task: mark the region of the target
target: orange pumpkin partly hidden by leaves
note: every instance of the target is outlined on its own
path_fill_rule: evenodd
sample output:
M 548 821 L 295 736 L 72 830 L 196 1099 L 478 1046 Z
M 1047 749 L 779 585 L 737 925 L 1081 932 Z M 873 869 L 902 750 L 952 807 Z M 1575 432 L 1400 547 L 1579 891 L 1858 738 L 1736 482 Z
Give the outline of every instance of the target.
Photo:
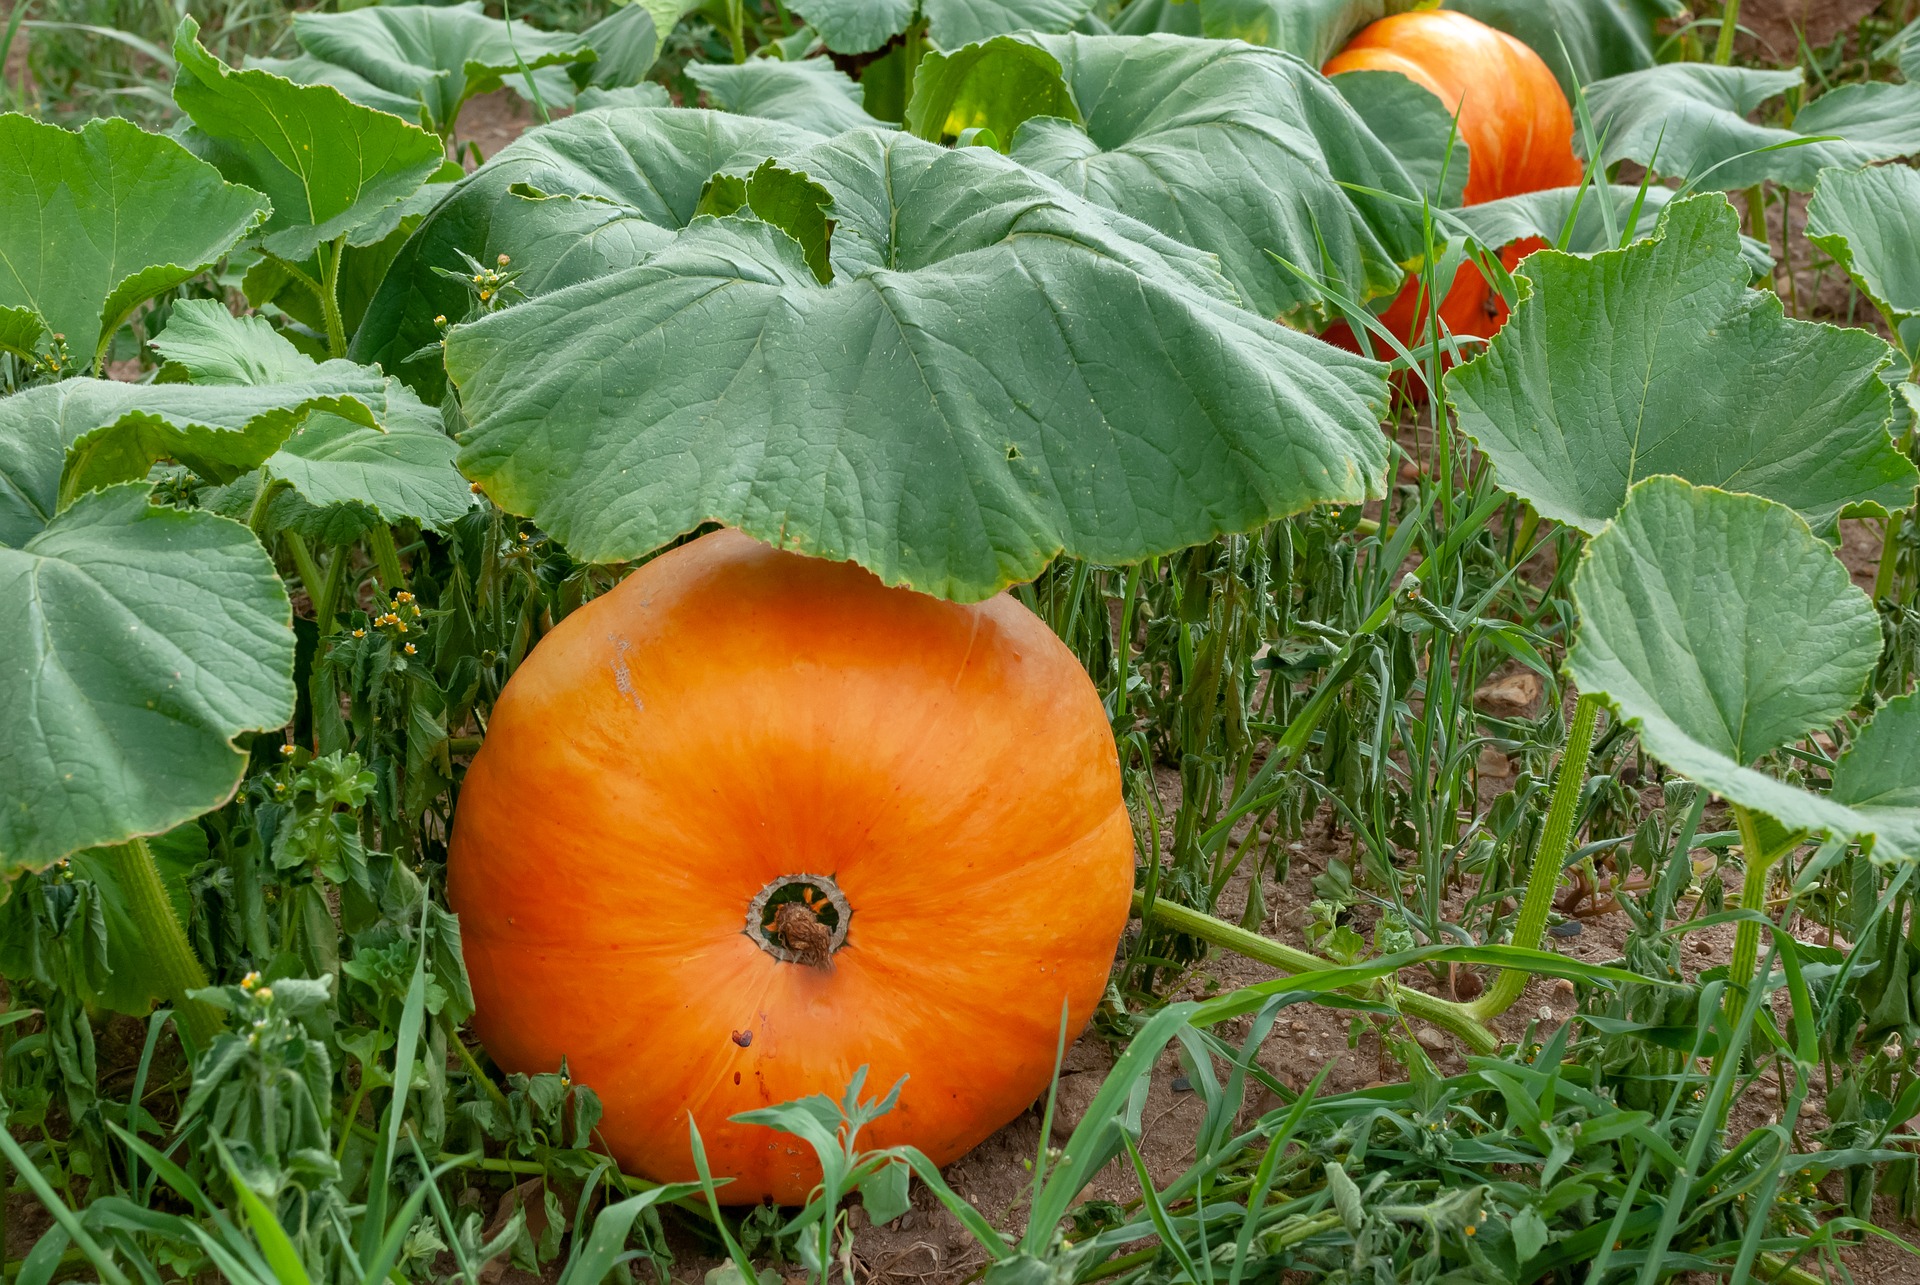
M 862 1063 L 873 1093 L 909 1076 L 897 1107 L 861 1133 L 866 1145 L 915 1144 L 942 1165 L 968 1151 L 1046 1090 L 1065 1004 L 1071 1038 L 1098 1003 L 1128 911 L 1134 852 L 1110 727 L 1096 692 L 1071 653 L 1039 619 L 1007 595 L 965 606 L 886 586 L 861 568 L 773 550 L 735 532 L 718 532 L 663 555 L 564 620 L 524 662 L 504 691 L 461 792 L 450 856 L 450 900 L 460 915 L 482 1041 L 501 1067 L 532 1073 L 567 1065 L 603 1099 L 602 1137 L 623 1166 L 657 1180 L 692 1179 L 688 1113 L 696 1119 L 725 1201 L 802 1201 L 820 1172 L 800 1140 L 729 1116 L 814 1093 L 838 1096 Z
M 1528 45 L 1464 14 L 1443 10 L 1420 10 L 1393 15 L 1368 25 L 1322 68 L 1327 75 L 1356 70 L 1397 71 L 1436 95 L 1449 112 L 1458 112 L 1458 137 L 1466 145 L 1469 170 L 1462 201 L 1468 205 L 1543 189 L 1580 184 L 1585 173 L 1572 148 L 1573 122 L 1570 107 L 1548 65 Z M 1461 266 L 1440 306 L 1440 317 L 1455 335 L 1492 336 L 1504 323 L 1508 309 L 1477 268 L 1470 264 Z M 1392 334 L 1409 345 L 1424 339 L 1425 317 L 1420 280 L 1412 276 L 1381 319 Z M 1501 257 L 1508 269 L 1545 242 L 1535 239 L 1508 247 Z M 1351 350 L 1357 346 L 1344 322 L 1328 331 L 1327 339 Z
M 1444 10 L 1419 10 L 1388 16 L 1365 27 L 1322 67 L 1326 75 L 1355 70 L 1397 71 L 1436 95 L 1448 112 L 1458 112 L 1458 134 L 1469 150 L 1470 165 L 1463 200 L 1466 205 L 1580 182 L 1584 171 L 1572 150 L 1573 118 L 1567 101 L 1549 66 L 1526 44 L 1465 14 Z

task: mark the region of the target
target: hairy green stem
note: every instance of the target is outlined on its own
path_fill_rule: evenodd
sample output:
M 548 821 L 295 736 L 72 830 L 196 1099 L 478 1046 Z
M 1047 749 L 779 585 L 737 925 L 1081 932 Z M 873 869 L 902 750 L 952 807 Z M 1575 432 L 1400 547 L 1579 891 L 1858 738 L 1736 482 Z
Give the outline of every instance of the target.
M 366 538 L 374 563 L 376 572 L 384 588 L 390 593 L 403 589 L 406 583 L 405 573 L 401 565 L 391 528 L 384 523 L 376 523 L 368 530 Z
M 1151 915 L 1165 925 L 1289 974 L 1333 970 L 1340 966 L 1311 953 L 1269 939 L 1189 907 L 1158 899 L 1151 908 Z M 1498 1038 L 1470 1012 L 1469 1007 L 1405 988 L 1393 990 L 1392 1001 L 1405 1012 L 1449 1031 L 1478 1053 L 1492 1053 L 1498 1049 Z M 1133 899 L 1134 913 L 1146 917 L 1145 895 L 1136 890 Z M 1362 994 L 1366 986 L 1346 987 L 1346 994 Z
M 1896 569 L 1898 541 L 1907 515 L 1905 511 L 1897 511 L 1883 522 L 1883 549 L 1876 573 L 1873 595 L 1876 603 L 1891 598 Z
M 343 236 L 333 241 L 330 253 L 324 252 L 324 280 L 318 294 L 325 322 L 330 358 L 344 358 L 347 354 L 347 344 L 338 295 L 338 283 L 347 240 Z
M 289 530 L 282 533 L 285 544 L 316 614 L 316 619 L 322 633 L 326 633 L 326 618 L 321 613 L 325 591 L 326 578 L 303 538 L 294 531 Z
M 1772 851 L 1765 850 L 1755 814 L 1737 803 L 1733 808 L 1735 823 L 1741 839 L 1745 868 L 1740 898 L 1740 909 L 1766 915 L 1766 890 L 1772 868 L 1804 838 L 1804 832 L 1794 832 Z M 1752 979 L 1757 961 L 1762 926 L 1756 922 L 1744 920 L 1738 924 L 1729 963 L 1726 1011 L 1731 1015 L 1736 1014 Z
M 145 950 L 145 967 L 162 997 L 172 1006 L 190 1045 L 196 1050 L 205 1047 L 222 1026 L 218 1010 L 188 997 L 190 991 L 207 987 L 209 981 L 199 960 L 194 954 L 165 889 L 146 839 L 138 837 L 121 846 L 121 877 L 131 919 Z
M 265 538 L 266 524 L 272 500 L 284 490 L 288 489 L 290 484 L 271 477 L 263 467 L 259 470 L 256 496 L 248 514 L 247 525 L 263 543 L 268 543 Z
M 1526 891 L 1512 937 L 1514 947 L 1540 949 L 1554 893 L 1573 838 L 1574 816 L 1586 777 L 1590 753 L 1601 704 L 1598 695 L 1583 693 L 1577 701 L 1543 831 L 1527 879 Z M 1484 995 L 1470 1006 L 1473 1016 L 1483 1023 L 1502 1014 L 1519 999 L 1532 975 L 1524 969 L 1503 969 Z

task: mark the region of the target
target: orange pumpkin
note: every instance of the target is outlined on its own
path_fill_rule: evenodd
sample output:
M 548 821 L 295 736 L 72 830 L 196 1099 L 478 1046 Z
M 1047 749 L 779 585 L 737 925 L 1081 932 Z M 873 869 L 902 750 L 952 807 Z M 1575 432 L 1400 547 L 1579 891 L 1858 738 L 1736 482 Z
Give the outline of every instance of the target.
M 861 1134 L 867 1145 L 914 1144 L 945 1165 L 1030 1105 L 1049 1083 L 1065 1002 L 1069 1038 L 1086 1023 L 1104 988 L 1133 887 L 1133 845 L 1110 727 L 1096 692 L 1072 654 L 1037 617 L 1007 595 L 965 606 L 886 586 L 861 568 L 774 550 L 735 532 L 714 533 L 661 556 L 564 620 L 528 657 L 503 692 L 460 795 L 448 871 L 486 1048 L 503 1068 L 532 1073 L 567 1065 L 603 1099 L 602 1138 L 623 1166 L 659 1181 L 691 1179 L 690 1113 L 729 1201 L 803 1201 L 821 1171 L 800 1140 L 729 1116 L 811 1094 L 839 1096 L 858 1066 L 869 1065 L 869 1092 L 909 1076 L 897 1107 Z
M 1584 172 L 1572 149 L 1573 118 L 1566 98 L 1548 65 L 1526 44 L 1464 14 L 1445 10 L 1416 10 L 1386 17 L 1364 28 L 1322 68 L 1326 75 L 1362 69 L 1397 71 L 1435 94 L 1449 112 L 1457 112 L 1459 137 L 1468 147 L 1470 165 L 1463 200 L 1466 205 L 1580 182 Z
M 1326 75 L 1355 70 L 1397 71 L 1435 94 L 1450 112 L 1457 112 L 1458 135 L 1468 149 L 1469 169 L 1462 202 L 1469 205 L 1538 190 L 1579 184 L 1585 173 L 1572 148 L 1573 120 L 1569 105 L 1548 65 L 1526 44 L 1467 15 L 1445 10 L 1416 10 L 1389 16 L 1367 26 L 1322 67 Z M 1470 264 L 1461 266 L 1440 306 L 1440 317 L 1454 334 L 1490 337 L 1505 323 L 1507 307 L 1477 269 Z M 1420 280 L 1411 276 L 1381 320 L 1395 336 L 1410 345 L 1425 338 L 1426 319 Z M 1508 248 L 1501 257 L 1508 268 L 1545 242 L 1533 239 Z M 1351 330 L 1342 322 L 1327 331 L 1327 340 L 1357 351 Z

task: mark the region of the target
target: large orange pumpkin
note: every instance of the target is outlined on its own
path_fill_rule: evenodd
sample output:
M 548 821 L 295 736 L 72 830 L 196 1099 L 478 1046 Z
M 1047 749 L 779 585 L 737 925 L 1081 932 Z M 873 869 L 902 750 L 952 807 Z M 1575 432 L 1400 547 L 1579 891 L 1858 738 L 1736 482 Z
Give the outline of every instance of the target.
M 1469 170 L 1462 203 L 1470 204 L 1582 182 L 1584 169 L 1572 150 L 1573 120 L 1569 105 L 1548 65 L 1526 44 L 1464 14 L 1443 10 L 1417 10 L 1389 16 L 1367 26 L 1323 66 L 1326 75 L 1355 70 L 1395 70 L 1434 93 L 1457 118 L 1458 135 L 1468 150 Z M 1440 305 L 1440 317 L 1454 334 L 1490 337 L 1504 324 L 1507 308 L 1476 267 L 1463 264 Z M 1412 276 L 1381 320 L 1405 344 L 1424 340 L 1425 316 L 1420 280 Z M 1501 255 L 1508 268 L 1545 243 L 1534 239 Z M 1357 348 L 1350 330 L 1340 322 L 1325 337 L 1345 348 Z
M 602 1137 L 623 1166 L 660 1181 L 692 1178 L 688 1115 L 693 1115 L 728 1201 L 803 1201 L 820 1170 L 802 1141 L 729 1116 L 814 1093 L 837 1096 L 864 1063 L 871 1093 L 909 1076 L 897 1107 L 861 1134 L 868 1145 L 915 1144 L 944 1165 L 1025 1109 L 1049 1084 L 1065 1003 L 1071 1037 L 1098 1003 L 1128 911 L 1134 851 L 1109 724 L 1096 692 L 1071 653 L 1039 619 L 1007 595 L 965 606 L 886 586 L 861 568 L 773 550 L 735 532 L 718 532 L 663 555 L 563 621 L 522 664 L 502 695 L 460 795 L 448 872 L 486 1048 L 503 1068 L 534 1073 L 567 1065 L 603 1099 Z

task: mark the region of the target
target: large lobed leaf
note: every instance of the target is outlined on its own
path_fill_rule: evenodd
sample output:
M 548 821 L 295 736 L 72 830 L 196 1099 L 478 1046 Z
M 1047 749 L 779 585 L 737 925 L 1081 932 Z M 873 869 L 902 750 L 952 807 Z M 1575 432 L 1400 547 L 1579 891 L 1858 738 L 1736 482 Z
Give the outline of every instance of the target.
M 392 115 L 354 104 L 328 84 L 300 85 L 266 71 L 229 69 L 197 42 L 197 23 L 184 17 L 175 41 L 175 101 L 195 124 L 188 141 L 230 179 L 268 194 L 274 209 L 259 233 L 264 249 L 290 261 L 306 260 L 322 244 L 351 235 L 415 192 L 446 159 L 439 138 Z
M 205 271 L 268 215 L 267 202 L 259 193 L 229 183 L 178 143 L 117 118 L 93 120 L 77 133 L 14 114 L 0 115 L 0 311 L 17 310 L 28 315 L 13 331 L 0 324 L 0 348 L 31 357 L 44 334 L 62 334 L 83 368 L 95 365 L 115 332 L 142 302 Z
M 1570 100 L 1577 86 L 1654 66 L 1659 43 L 1659 22 L 1681 16 L 1685 7 L 1680 0 L 1444 0 L 1444 7 L 1464 13 L 1513 36 L 1530 46 L 1554 71 Z
M 1340 49 L 1359 29 L 1387 14 L 1388 0 L 1132 0 L 1114 26 L 1118 33 L 1132 35 L 1159 33 L 1242 41 L 1292 53 L 1318 67 Z
M 861 86 L 824 57 L 791 62 L 758 57 L 741 64 L 689 63 L 685 72 L 705 93 L 713 108 L 778 121 L 829 136 L 857 128 L 893 128 L 864 111 L 864 92 Z
M 833 282 L 823 285 L 787 234 L 750 216 L 699 220 L 645 261 L 454 329 L 445 352 L 467 421 L 461 464 L 504 508 L 531 516 L 586 561 L 633 559 L 708 521 L 733 525 L 769 542 L 867 566 L 887 582 L 970 601 L 1036 574 L 1057 553 L 1123 563 L 1256 526 L 1315 503 L 1379 495 L 1387 450 L 1377 427 L 1386 392 L 1382 368 L 1240 310 L 1204 256 L 1071 194 L 982 147 L 948 150 L 907 136 L 857 131 L 782 159 L 831 196 Z
M 592 61 L 595 57 L 585 36 L 545 32 L 520 21 L 509 22 L 487 17 L 479 0 L 449 5 L 381 5 L 337 13 L 307 12 L 294 15 L 294 34 L 306 55 L 345 70 L 389 95 L 412 101 L 428 128 L 449 135 L 462 105 L 469 97 L 502 88 L 503 77 L 518 77 L 521 65 L 530 70 Z M 650 19 L 644 33 L 649 44 L 655 39 Z
M 1895 330 L 1908 353 L 1920 352 L 1920 335 L 1909 322 L 1920 315 L 1920 172 L 1906 166 L 1884 166 L 1852 171 L 1833 170 L 1823 173 L 1807 209 L 1806 236 L 1839 263 Z
M 800 0 L 789 7 L 812 26 L 829 50 L 845 55 L 876 51 L 905 30 L 917 14 L 925 18 L 928 38 L 938 47 L 950 49 L 1016 31 L 1064 32 L 1072 28 L 1091 8 L 1090 0 L 835 0 Z
M 1471 236 L 1482 245 L 1493 250 L 1523 239 L 1540 238 L 1559 249 L 1578 254 L 1591 254 L 1620 247 L 1648 234 L 1667 205 L 1678 195 L 1673 189 L 1651 185 L 1643 187 L 1607 185 L 1604 204 L 1597 189 L 1590 184 L 1579 187 L 1548 188 L 1443 212 L 1442 222 Z M 1742 233 L 1740 239 L 1741 252 L 1752 280 L 1770 281 L 1774 263 L 1768 245 Z
M 460 269 L 462 249 L 492 263 L 502 253 L 527 274 L 518 283 L 530 293 L 611 270 L 664 243 L 693 217 L 709 179 L 720 170 L 744 175 L 768 157 L 818 140 L 816 133 L 752 117 L 689 109 L 613 108 L 584 113 L 529 132 L 464 180 L 426 217 L 395 258 L 352 342 L 352 356 L 401 374 L 427 399 L 438 401 L 445 379 L 438 360 L 414 356 L 439 340 L 436 316 L 461 317 L 469 300 L 461 284 L 438 276 L 433 268 Z
M 1215 255 L 1249 307 L 1270 317 L 1318 306 L 1321 292 L 1274 256 L 1313 274 L 1333 277 L 1347 294 L 1364 300 L 1399 288 L 1401 267 L 1423 251 L 1416 184 L 1338 92 L 1310 66 L 1287 54 L 1243 44 L 1166 36 L 1065 36 L 1004 37 L 991 48 L 930 57 L 917 77 L 909 124 L 924 136 L 944 136 L 970 124 L 991 125 L 1009 143 L 1012 158 L 1077 193 Z M 1071 117 L 1019 114 L 1062 99 L 1074 107 Z M 1052 61 L 1016 55 L 1019 44 L 1031 45 Z M 1042 92 L 1049 79 L 1061 88 Z
M 1492 461 L 1498 484 L 1532 503 L 1541 515 L 1593 532 L 1613 518 L 1638 480 L 1659 473 L 1779 500 L 1824 529 L 1850 505 L 1897 511 L 1912 503 L 1919 474 L 1888 437 L 1891 399 L 1877 372 L 1891 357 L 1887 344 L 1865 331 L 1786 319 L 1777 295 L 1747 289 L 1735 213 L 1722 197 L 1710 194 L 1673 202 L 1662 212 L 1656 237 L 1624 249 L 1582 258 L 1545 250 L 1527 258 L 1518 272 L 1530 287 L 1487 352 L 1454 373 L 1449 385 L 1462 428 Z
M 1574 578 L 1573 591 L 1580 618 L 1566 668 L 1581 690 L 1606 696 L 1657 760 L 1723 796 L 1765 813 L 1786 826 L 1859 836 L 1885 827 L 1837 802 L 1778 781 L 1753 768 L 1760 759 L 1807 733 L 1829 727 L 1858 702 L 1880 653 L 1878 613 L 1829 548 L 1788 507 L 1759 497 L 1694 486 L 1670 476 L 1638 482 L 1617 518 L 1591 541 Z M 1864 772 L 1850 795 L 1865 799 L 1887 793 L 1885 783 Z
M 1920 84 L 1875 82 L 1843 86 L 1826 92 L 1798 112 L 1790 129 L 1756 124 L 1747 117 L 1767 101 L 1802 84 L 1802 73 L 1694 63 L 1672 63 L 1609 78 L 1587 87 L 1595 134 L 1604 141 L 1604 159 L 1609 165 L 1624 158 L 1701 186 L 1726 191 L 1772 181 L 1799 191 L 1812 190 L 1822 168 L 1856 166 L 1920 152 Z
M 79 849 L 162 832 L 226 801 L 241 779 L 247 757 L 231 743 L 239 733 L 282 726 L 294 713 L 292 608 L 271 560 L 244 525 L 205 513 L 152 507 L 144 483 L 129 483 L 85 496 L 17 547 L 0 547 L 0 654 L 0 869 L 43 866 Z

